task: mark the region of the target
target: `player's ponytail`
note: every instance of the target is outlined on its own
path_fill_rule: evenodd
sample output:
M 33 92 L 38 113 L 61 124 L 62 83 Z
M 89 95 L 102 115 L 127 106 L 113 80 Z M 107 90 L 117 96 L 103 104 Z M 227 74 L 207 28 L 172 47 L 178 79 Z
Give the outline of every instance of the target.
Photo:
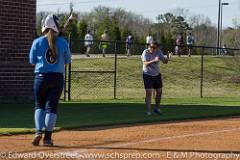
M 57 53 L 56 40 L 56 36 L 57 34 L 55 33 L 59 33 L 59 22 L 58 18 L 54 15 L 48 15 L 43 21 L 42 28 L 42 32 L 45 34 L 47 34 L 47 36 L 49 47 L 51 52 L 49 53 L 50 55 L 50 59 L 51 57 L 50 61 L 55 62 L 55 61 L 57 58 Z
M 47 34 L 47 37 L 50 50 L 51 50 L 50 55 L 53 59 L 55 61 L 57 59 L 57 55 L 56 42 L 55 43 L 56 39 L 56 35 L 55 31 L 54 31 L 51 29 L 50 28 Z

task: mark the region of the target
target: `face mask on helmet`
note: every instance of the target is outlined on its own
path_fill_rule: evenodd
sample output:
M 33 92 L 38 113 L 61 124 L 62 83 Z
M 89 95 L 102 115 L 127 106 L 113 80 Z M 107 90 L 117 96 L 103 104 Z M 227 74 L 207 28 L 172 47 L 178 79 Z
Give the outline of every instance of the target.
M 42 32 L 45 32 L 47 28 L 48 29 L 52 29 L 56 32 L 58 33 L 59 31 L 59 22 L 58 18 L 54 15 L 50 14 L 52 15 L 48 15 L 44 20 L 43 18 L 42 25 Z

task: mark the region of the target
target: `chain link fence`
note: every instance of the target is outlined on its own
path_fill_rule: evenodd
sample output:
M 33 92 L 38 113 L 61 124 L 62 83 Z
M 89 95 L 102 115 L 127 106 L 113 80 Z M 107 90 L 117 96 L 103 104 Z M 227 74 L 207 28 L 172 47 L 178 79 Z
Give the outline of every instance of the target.
M 143 98 L 145 97 L 145 93 L 142 78 L 142 67 L 141 54 L 146 47 L 145 44 L 133 44 L 131 47 L 131 56 L 127 56 L 126 44 L 123 42 L 109 41 L 105 55 L 102 54 L 101 42 L 97 41 L 94 41 L 90 51 L 89 58 L 86 54 L 86 48 L 84 45 L 84 41 L 78 40 L 72 40 L 71 47 L 73 52 L 72 63 L 69 70 L 67 70 L 66 85 L 65 98 L 70 100 L 93 99 L 111 99 L 116 98 L 120 99 Z M 216 55 L 216 47 L 194 46 L 191 57 L 188 56 L 188 49 L 185 45 L 182 50 L 182 55 L 180 56 L 174 54 L 175 46 L 171 45 L 160 45 L 160 47 L 165 53 L 168 51 L 172 52 L 172 56 L 170 61 L 167 65 L 161 63 L 160 68 L 163 79 L 163 97 L 171 98 L 188 97 L 240 97 L 240 93 L 238 91 L 240 88 L 240 69 L 239 65 L 240 59 L 240 50 L 228 48 L 221 49 L 220 55 Z

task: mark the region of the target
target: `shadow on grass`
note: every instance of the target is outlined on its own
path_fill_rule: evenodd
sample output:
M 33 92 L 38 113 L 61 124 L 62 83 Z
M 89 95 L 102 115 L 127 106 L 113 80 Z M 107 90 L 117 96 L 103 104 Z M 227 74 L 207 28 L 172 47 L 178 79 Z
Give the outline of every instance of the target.
M 137 125 L 141 124 L 164 123 L 168 123 L 172 122 L 176 123 L 178 121 L 200 119 L 207 119 L 211 118 L 236 116 L 240 115 L 240 107 L 236 106 L 225 106 L 203 105 L 162 105 L 163 115 L 158 115 L 154 114 L 150 116 L 146 116 L 146 111 L 145 104 L 141 103 L 62 103 L 59 107 L 58 119 L 56 127 L 62 129 L 91 130 L 95 130 L 106 129 L 116 127 L 123 127 Z M 26 104 L 12 105 L 14 104 L 2 104 L 1 107 L 0 118 L 1 116 L 0 127 L 0 134 L 7 133 L 28 133 L 33 132 L 34 124 L 33 118 L 34 110 L 32 105 Z

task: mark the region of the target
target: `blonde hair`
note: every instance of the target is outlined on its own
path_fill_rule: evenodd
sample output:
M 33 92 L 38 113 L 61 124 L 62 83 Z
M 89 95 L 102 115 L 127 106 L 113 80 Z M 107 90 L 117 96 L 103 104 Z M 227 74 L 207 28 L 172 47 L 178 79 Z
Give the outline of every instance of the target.
M 54 61 L 57 59 L 57 53 L 56 42 L 55 44 L 56 40 L 56 32 L 54 30 L 50 29 L 48 29 L 47 34 L 48 43 L 51 50 L 50 54 Z

